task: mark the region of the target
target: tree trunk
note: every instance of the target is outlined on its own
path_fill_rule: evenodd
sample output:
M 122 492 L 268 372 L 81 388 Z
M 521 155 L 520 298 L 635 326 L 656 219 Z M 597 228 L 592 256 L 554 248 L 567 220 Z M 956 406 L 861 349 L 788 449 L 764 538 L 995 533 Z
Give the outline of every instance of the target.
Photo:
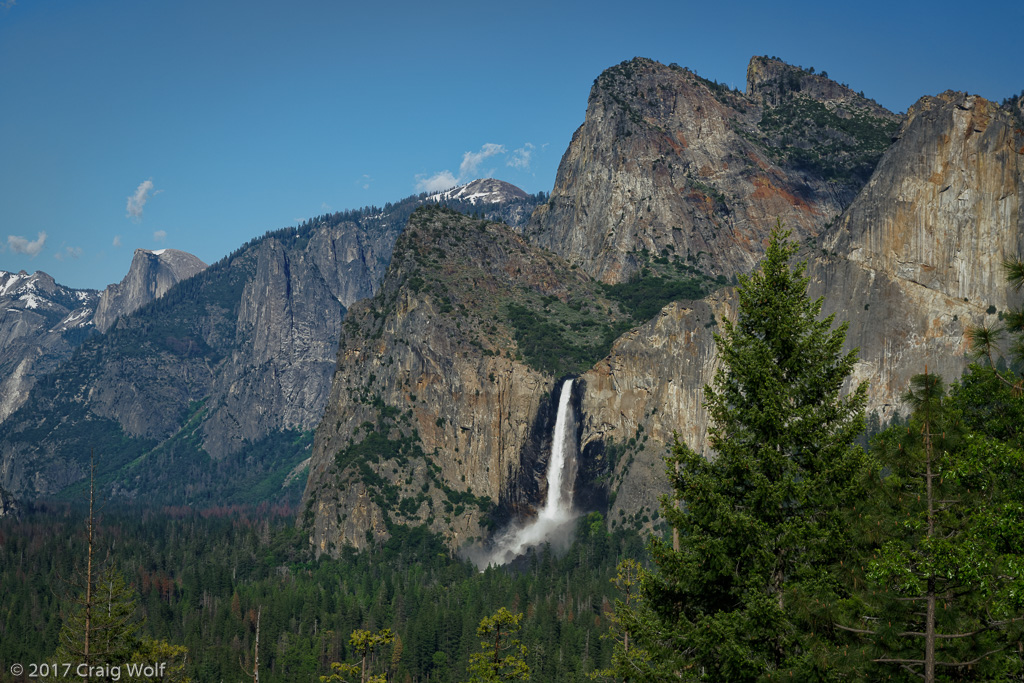
M 936 585 L 935 576 L 931 575 L 928 579 L 926 602 L 925 646 L 924 683 L 935 683 L 935 657 L 936 635 L 935 631 Z M 930 419 L 926 419 L 923 426 L 926 461 L 926 477 L 927 521 L 928 525 L 927 536 L 929 540 L 934 537 L 935 527 L 932 461 L 933 451 L 930 430 Z
M 88 516 L 87 531 L 88 540 L 87 549 L 87 561 L 86 584 L 84 646 L 83 659 L 86 667 L 90 667 L 90 637 L 91 629 L 93 572 L 92 567 L 94 535 L 94 451 L 90 450 L 90 457 L 89 518 Z

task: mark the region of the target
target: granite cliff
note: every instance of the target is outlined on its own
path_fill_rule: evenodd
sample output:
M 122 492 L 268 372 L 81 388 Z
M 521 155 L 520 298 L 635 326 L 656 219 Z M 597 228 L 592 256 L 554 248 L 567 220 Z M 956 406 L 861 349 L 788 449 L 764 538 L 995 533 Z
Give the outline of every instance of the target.
M 375 297 L 353 306 L 344 324 L 329 405 L 316 434 L 302 520 L 318 553 L 338 553 L 344 544 L 359 548 L 386 536 L 394 524 L 426 525 L 454 547 L 483 537 L 493 521 L 528 510 L 543 496 L 547 452 L 539 442 L 551 436 L 534 422 L 550 422 L 555 377 L 545 369 L 583 367 L 602 355 L 614 323 L 627 317 L 589 277 L 560 258 L 529 243 L 508 226 L 438 208 L 417 210 L 397 244 L 385 281 Z M 565 343 L 572 325 L 593 333 L 583 347 Z
M 815 240 L 806 240 L 800 257 L 807 261 L 811 295 L 824 297 L 823 313 L 848 322 L 847 347 L 861 349 L 854 380 L 869 382 L 869 409 L 886 419 L 899 409 L 899 398 L 912 376 L 927 368 L 951 381 L 958 378 L 968 363 L 965 330 L 971 325 L 996 323 L 999 311 L 1020 303 L 1021 295 L 1008 289 L 1001 264 L 1008 255 L 1024 253 L 1024 133 L 1012 114 L 979 97 L 954 92 L 921 99 L 909 112 L 894 144 L 883 155 L 872 177 L 849 207 Z M 658 517 L 655 492 L 665 490 L 661 459 L 674 433 L 698 451 L 704 451 L 705 416 L 701 388 L 712 380 L 715 368 L 714 332 L 718 320 L 735 315 L 730 289 L 700 301 L 670 304 L 658 317 L 617 341 L 609 357 L 583 375 L 589 389 L 582 402 L 584 453 L 606 453 L 615 466 L 610 492 L 613 496 L 612 524 L 649 523 Z
M 57 284 L 52 277 L 42 271 L 33 274 L 0 272 L 0 378 L 0 423 L 26 401 L 31 390 L 39 378 L 53 371 L 70 357 L 77 346 L 96 330 L 105 331 L 118 316 L 127 314 L 163 294 L 172 286 L 205 268 L 205 264 L 191 254 L 171 249 L 154 252 L 138 249 L 135 253 L 129 272 L 119 285 L 111 285 L 99 294 L 93 290 L 78 290 Z
M 301 435 L 314 427 L 322 412 L 346 305 L 372 292 L 401 224 L 365 214 L 331 216 L 264 236 L 112 323 L 106 333 L 88 338 L 74 356 L 41 381 L 20 411 L 13 414 L 0 429 L 0 484 L 18 496 L 55 494 L 83 476 L 83 459 L 93 447 L 100 456 L 104 483 L 119 495 L 208 500 L 261 485 L 276 497 L 267 476 L 278 482 L 308 454 L 309 438 Z M 148 262 L 153 256 L 143 251 L 136 259 Z
M 868 177 L 899 123 L 899 117 L 845 87 L 774 59 L 756 58 L 750 62 L 746 95 L 702 78 L 686 69 L 637 58 L 604 71 L 595 81 L 589 97 L 586 117 L 563 157 L 547 204 L 539 207 L 527 229 L 531 240 L 586 268 L 605 282 L 624 282 L 642 269 L 642 253 L 667 253 L 684 258 L 710 277 L 749 271 L 764 253 L 766 226 L 780 216 L 799 238 L 814 237 L 847 206 Z
M 192 254 L 174 249 L 147 250 L 136 249 L 128 272 L 120 284 L 111 284 L 101 293 L 92 321 L 100 332 L 108 330 L 119 316 L 130 314 L 145 304 L 165 294 L 173 285 L 196 274 L 205 268 L 206 264 Z
M 857 376 L 871 381 L 871 404 L 889 414 L 913 374 L 923 371 L 924 364 L 950 381 L 959 377 L 966 365 L 965 329 L 974 324 L 997 324 L 1000 312 L 1021 303 L 1021 295 L 1008 286 L 1002 264 L 1007 257 L 1024 254 L 1024 126 L 1008 111 L 978 96 L 949 92 L 922 98 L 910 109 L 896 143 L 883 158 L 867 186 L 820 243 L 811 271 L 816 281 L 812 291 L 825 297 L 824 311 L 851 321 L 849 344 L 860 348 L 863 360 Z
M 1022 134 L 1014 113 L 974 96 L 951 93 L 923 99 L 902 119 L 824 76 L 756 57 L 749 68 L 747 94 L 728 91 L 684 70 L 638 60 L 611 69 L 594 83 L 586 120 L 565 154 L 550 201 L 538 208 L 524 233 L 528 240 L 605 281 L 640 286 L 664 263 L 678 263 L 723 282 L 754 267 L 777 215 L 801 243 L 813 296 L 824 296 L 824 312 L 850 324 L 846 346 L 862 349 L 854 380 L 870 382 L 870 409 L 890 417 L 910 377 L 925 367 L 954 380 L 966 366 L 964 331 L 971 324 L 996 321 L 998 311 L 1015 301 L 1003 281 L 1001 259 L 1024 248 L 1021 212 Z M 382 463 L 373 471 L 394 486 L 391 504 L 362 479 L 331 468 L 356 469 L 360 420 L 372 423 L 371 395 L 411 421 L 400 434 L 417 434 L 445 487 L 485 493 L 492 504 L 510 514 L 528 514 L 540 498 L 540 486 L 517 486 L 527 471 L 539 482 L 538 460 L 521 456 L 532 434 L 550 427 L 550 402 L 519 399 L 513 412 L 496 410 L 496 423 L 516 425 L 498 450 L 488 435 L 485 448 L 502 454 L 490 460 L 468 444 L 494 426 L 463 418 L 467 442 L 442 442 L 436 430 L 477 403 L 462 387 L 480 387 L 493 370 L 470 348 L 469 363 L 442 364 L 433 354 L 461 359 L 461 352 L 444 344 L 460 338 L 460 323 L 476 332 L 482 348 L 517 357 L 500 314 L 490 327 L 468 322 L 454 304 L 440 330 L 389 313 L 381 326 L 344 336 L 333 398 L 318 438 L 304 521 L 319 552 L 336 552 L 341 542 L 361 546 L 388 532 L 389 524 L 427 522 L 456 547 L 479 533 L 480 510 L 438 519 L 430 514 L 432 487 L 423 488 L 423 507 L 407 518 L 391 512 L 416 490 L 420 476 Z M 658 525 L 657 494 L 665 489 L 662 457 L 675 435 L 704 452 L 703 386 L 712 380 L 716 366 L 714 336 L 719 320 L 734 316 L 733 290 L 726 287 L 703 299 L 676 301 L 618 338 L 605 356 L 588 367 L 576 366 L 582 471 L 602 481 L 581 505 L 607 506 L 611 527 Z M 530 387 L 554 387 L 555 371 L 531 374 L 513 365 L 503 372 Z M 433 290 L 430 301 L 458 300 L 447 285 Z M 417 377 L 418 388 L 404 387 L 389 365 L 400 358 L 398 377 Z M 706 196 L 703 213 L 694 210 L 697 188 Z M 434 359 L 411 375 L 401 374 L 425 357 Z M 566 297 L 586 282 L 565 280 Z M 491 225 L 481 237 L 499 240 L 500 229 Z M 785 192 L 758 192 L 770 182 Z M 413 296 L 409 312 L 427 305 Z M 516 262 L 539 257 L 523 250 Z M 394 348 L 393 336 L 412 349 Z

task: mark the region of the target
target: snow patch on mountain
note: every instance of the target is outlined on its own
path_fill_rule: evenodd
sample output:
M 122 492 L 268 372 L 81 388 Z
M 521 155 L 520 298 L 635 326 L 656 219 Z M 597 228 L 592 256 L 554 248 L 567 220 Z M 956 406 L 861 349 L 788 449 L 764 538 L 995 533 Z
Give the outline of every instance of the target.
M 474 205 L 500 203 L 528 197 L 527 193 L 512 184 L 496 179 L 490 178 L 488 179 L 478 179 L 464 185 L 458 186 L 445 191 L 432 194 L 425 197 L 426 201 L 440 202 L 451 201 L 467 201 Z

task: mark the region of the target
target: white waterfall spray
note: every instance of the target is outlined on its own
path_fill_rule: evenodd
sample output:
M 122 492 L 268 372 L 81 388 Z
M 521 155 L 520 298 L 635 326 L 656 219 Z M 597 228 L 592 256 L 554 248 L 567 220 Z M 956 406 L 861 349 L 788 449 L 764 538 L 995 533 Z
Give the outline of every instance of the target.
M 577 463 L 576 424 L 571 402 L 573 379 L 566 379 L 562 386 L 558 407 L 547 474 L 547 493 L 543 507 L 539 510 L 537 518 L 524 526 L 507 530 L 495 543 L 495 549 L 482 564 L 504 564 L 525 553 L 528 548 L 563 539 L 567 540 L 576 516 L 573 510 L 573 497 Z

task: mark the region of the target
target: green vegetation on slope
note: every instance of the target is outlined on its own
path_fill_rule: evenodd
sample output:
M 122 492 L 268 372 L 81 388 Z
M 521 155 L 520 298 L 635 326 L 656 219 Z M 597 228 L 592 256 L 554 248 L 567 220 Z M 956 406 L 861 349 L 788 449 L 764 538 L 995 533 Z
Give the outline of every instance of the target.
M 761 133 L 767 140 L 766 149 L 773 160 L 836 182 L 862 184 L 867 181 L 885 150 L 890 146 L 894 135 L 899 126 L 898 121 L 877 117 L 867 111 L 851 107 L 844 116 L 820 102 L 803 96 L 795 96 L 774 107 L 765 107 L 759 126 Z
M 717 287 L 727 284 L 723 276 L 713 280 L 676 256 L 669 258 L 667 250 L 663 250 L 662 255 L 652 258 L 646 251 L 639 254 L 645 263 L 640 271 L 627 282 L 611 285 L 601 284 L 606 296 L 618 302 L 631 316 L 635 324 L 640 324 L 654 317 L 667 304 L 677 300 L 701 298 Z
M 671 261 L 666 253 L 654 258 L 644 252 L 636 254 L 646 265 L 630 282 L 605 286 L 553 254 L 528 243 L 504 225 L 465 216 L 444 208 L 423 208 L 411 217 L 408 232 L 396 245 L 394 287 L 381 289 L 371 313 L 375 324 L 396 311 L 398 285 L 431 302 L 437 312 L 453 322 L 457 332 L 485 355 L 504 354 L 520 359 L 538 371 L 557 376 L 583 372 L 607 354 L 616 338 L 636 325 L 644 323 L 672 300 L 701 297 L 724 280 L 712 281 L 675 256 Z M 372 337 L 383 334 L 384 326 L 379 324 L 374 329 L 361 332 Z
M 485 356 L 499 354 L 517 358 L 540 371 L 554 375 L 583 372 L 607 353 L 613 340 L 635 322 L 632 316 L 604 293 L 601 285 L 553 254 L 528 243 L 505 225 L 469 217 L 444 208 L 427 207 L 415 213 L 396 248 L 391 287 L 386 283 L 373 307 L 374 322 L 395 312 L 399 285 L 426 301 L 454 328 L 453 333 Z M 373 332 L 365 329 L 362 333 L 372 336 L 383 331 L 382 325 Z

